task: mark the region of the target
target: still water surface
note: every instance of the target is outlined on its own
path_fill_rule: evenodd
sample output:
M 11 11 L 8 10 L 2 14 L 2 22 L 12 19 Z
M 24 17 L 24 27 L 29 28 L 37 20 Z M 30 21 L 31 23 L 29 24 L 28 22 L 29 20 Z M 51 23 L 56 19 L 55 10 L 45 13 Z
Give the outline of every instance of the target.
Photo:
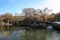
M 4 31 L 0 32 L 0 40 L 60 40 L 60 33 L 56 31 L 52 30 L 43 29 L 33 30 L 29 30 L 21 29 L 19 30 L 15 30 L 11 31 L 13 30 L 9 31 L 11 30 L 7 31 Z

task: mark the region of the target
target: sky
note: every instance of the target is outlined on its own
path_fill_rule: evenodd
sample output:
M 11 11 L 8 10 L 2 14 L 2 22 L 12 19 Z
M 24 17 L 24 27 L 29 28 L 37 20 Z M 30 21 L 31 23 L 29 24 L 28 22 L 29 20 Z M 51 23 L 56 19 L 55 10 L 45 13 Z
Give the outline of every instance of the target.
M 60 0 L 0 0 L 0 14 L 7 13 L 7 12 L 10 13 L 19 13 L 23 10 L 21 9 L 28 8 L 32 8 L 39 9 L 43 9 L 47 7 L 48 7 L 48 8 L 53 10 L 54 11 L 51 11 L 55 13 L 60 11 Z

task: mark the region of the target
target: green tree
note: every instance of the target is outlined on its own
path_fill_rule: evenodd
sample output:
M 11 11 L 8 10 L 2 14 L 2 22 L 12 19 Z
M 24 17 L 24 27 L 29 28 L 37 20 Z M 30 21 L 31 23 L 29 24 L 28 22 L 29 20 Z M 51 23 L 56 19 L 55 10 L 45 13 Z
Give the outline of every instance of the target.
M 60 12 L 59 12 L 55 14 L 54 21 L 60 21 Z

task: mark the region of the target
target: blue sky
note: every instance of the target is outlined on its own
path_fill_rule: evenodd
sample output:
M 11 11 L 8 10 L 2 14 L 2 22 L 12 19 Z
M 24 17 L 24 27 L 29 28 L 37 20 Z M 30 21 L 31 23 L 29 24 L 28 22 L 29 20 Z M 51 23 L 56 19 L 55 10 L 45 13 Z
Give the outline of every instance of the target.
M 53 12 L 57 12 L 60 11 L 59 7 L 60 8 L 59 4 L 60 6 L 60 0 L 0 0 L 0 14 L 3 13 L 9 12 L 12 13 L 20 13 L 21 12 L 23 8 L 30 8 L 31 7 L 37 9 L 39 8 L 42 9 L 46 7 L 51 8 L 49 9 L 53 9 Z

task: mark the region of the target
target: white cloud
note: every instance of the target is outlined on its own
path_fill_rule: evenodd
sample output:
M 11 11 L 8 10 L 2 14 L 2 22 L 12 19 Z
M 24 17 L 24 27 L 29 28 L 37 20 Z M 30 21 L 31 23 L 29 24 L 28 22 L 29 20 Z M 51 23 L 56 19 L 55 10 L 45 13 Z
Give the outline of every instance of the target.
M 60 0 L 45 0 L 45 2 L 43 2 L 43 7 L 47 7 L 54 10 L 52 11 L 54 12 L 59 12 L 60 10 Z
M 43 8 L 48 7 L 48 8 L 53 10 L 53 12 L 59 12 L 60 10 L 60 0 L 45 0 L 39 4 L 39 2 L 30 7 L 36 8 Z M 16 5 L 17 4 L 16 0 L 8 0 L 11 4 Z M 1 3 L 2 0 L 0 0 Z M 19 12 L 19 10 L 16 11 Z M 27 6 L 29 7 L 31 6 Z M 41 4 L 41 5 L 40 6 L 40 4 Z

